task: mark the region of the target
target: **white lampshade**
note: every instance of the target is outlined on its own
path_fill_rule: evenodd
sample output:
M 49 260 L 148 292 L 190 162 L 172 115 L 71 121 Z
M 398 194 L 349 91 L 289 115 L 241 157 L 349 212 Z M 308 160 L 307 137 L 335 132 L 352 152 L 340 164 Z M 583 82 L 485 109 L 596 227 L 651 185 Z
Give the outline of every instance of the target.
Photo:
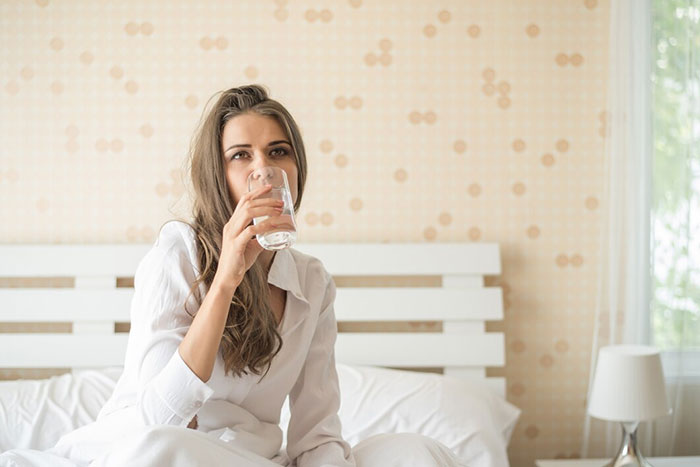
M 653 347 L 643 346 L 617 345 L 600 348 L 588 409 L 588 413 L 597 418 L 614 421 L 633 422 L 651 419 L 670 413 L 666 395 L 665 384 L 659 351 Z

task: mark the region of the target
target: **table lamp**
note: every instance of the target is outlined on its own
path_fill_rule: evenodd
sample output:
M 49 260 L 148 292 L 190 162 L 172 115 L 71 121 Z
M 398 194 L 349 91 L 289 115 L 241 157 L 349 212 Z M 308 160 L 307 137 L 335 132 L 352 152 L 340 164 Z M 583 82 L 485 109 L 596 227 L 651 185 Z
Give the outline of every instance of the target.
M 655 347 L 626 345 L 615 345 L 600 348 L 588 408 L 588 412 L 591 416 L 605 420 L 622 422 L 623 436 L 621 446 L 617 454 L 605 467 L 640 466 L 650 466 L 637 447 L 636 436 L 637 428 L 640 422 L 669 414 L 670 410 L 667 400 L 663 373 L 659 351 Z

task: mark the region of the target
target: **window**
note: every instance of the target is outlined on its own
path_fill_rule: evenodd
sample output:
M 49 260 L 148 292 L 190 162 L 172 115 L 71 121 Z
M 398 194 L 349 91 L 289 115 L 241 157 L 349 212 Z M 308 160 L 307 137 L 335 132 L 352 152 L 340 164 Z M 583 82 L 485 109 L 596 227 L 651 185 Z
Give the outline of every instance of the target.
M 652 52 L 651 56 L 653 148 L 652 177 L 653 181 L 651 238 L 653 247 L 652 258 L 652 279 L 653 289 L 651 305 L 653 344 L 670 354 L 684 349 L 700 356 L 700 24 L 700 0 L 652 0 Z

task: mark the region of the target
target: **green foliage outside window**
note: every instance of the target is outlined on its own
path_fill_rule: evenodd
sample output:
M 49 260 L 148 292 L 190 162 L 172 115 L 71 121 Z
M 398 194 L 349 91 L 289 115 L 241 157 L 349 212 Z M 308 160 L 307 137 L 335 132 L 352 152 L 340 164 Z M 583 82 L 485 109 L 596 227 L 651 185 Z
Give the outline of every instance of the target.
M 652 0 L 652 49 L 653 161 L 652 230 L 653 250 L 652 259 L 653 269 L 652 324 L 654 344 L 663 349 L 700 349 L 700 0 Z

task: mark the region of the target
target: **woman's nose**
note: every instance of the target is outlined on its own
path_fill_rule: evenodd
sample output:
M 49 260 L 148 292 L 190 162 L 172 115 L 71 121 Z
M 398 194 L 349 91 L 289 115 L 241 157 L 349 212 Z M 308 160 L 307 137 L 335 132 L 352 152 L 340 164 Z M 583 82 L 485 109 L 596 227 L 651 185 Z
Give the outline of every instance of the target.
M 261 169 L 262 168 L 270 165 L 269 161 L 266 159 L 264 155 L 255 155 L 252 162 L 252 166 L 253 170 Z
M 258 180 L 262 182 L 267 181 L 272 181 L 275 177 L 276 173 L 272 166 L 263 166 L 255 169 L 252 173 L 252 177 L 254 180 Z

